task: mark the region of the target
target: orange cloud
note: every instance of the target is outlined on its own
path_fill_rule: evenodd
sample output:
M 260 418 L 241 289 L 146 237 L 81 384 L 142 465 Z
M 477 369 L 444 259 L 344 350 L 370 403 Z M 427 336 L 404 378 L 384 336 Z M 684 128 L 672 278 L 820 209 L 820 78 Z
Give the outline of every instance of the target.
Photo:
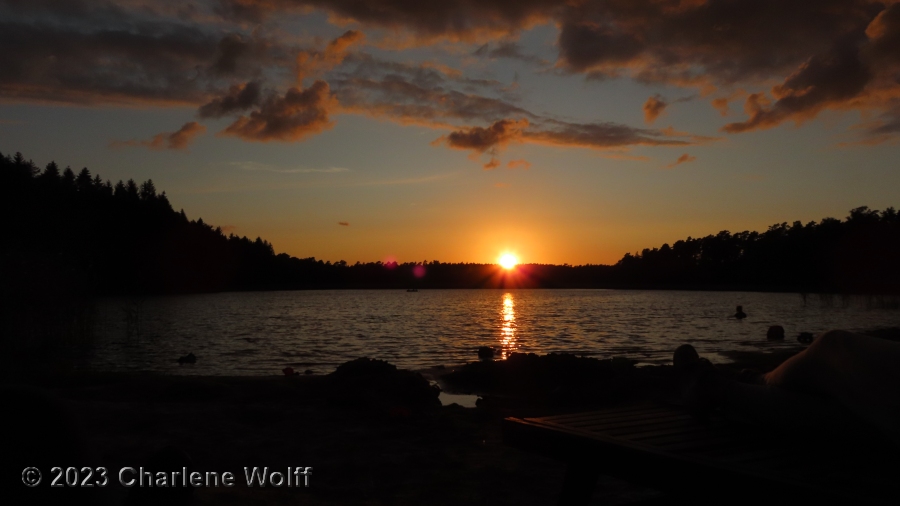
M 685 153 L 680 156 L 676 161 L 666 166 L 666 168 L 672 168 L 676 166 L 684 163 L 688 163 L 696 160 L 696 157 Z
M 719 111 L 719 112 L 723 117 L 728 115 L 729 111 L 729 99 L 724 97 L 712 99 L 711 103 L 714 108 Z
M 344 221 L 340 221 L 339 223 L 338 221 L 338 225 L 343 226 L 350 226 L 349 222 Z
M 323 81 L 316 81 L 313 85 L 305 90 L 295 87 L 289 88 L 283 97 L 273 96 L 263 102 L 259 109 L 251 112 L 249 116 L 241 116 L 223 131 L 219 135 L 233 136 L 249 141 L 269 142 L 274 140 L 286 142 L 297 141 L 331 128 L 333 124 L 328 114 L 337 107 L 337 102 L 331 94 L 328 84 Z
M 663 101 L 661 96 L 657 95 L 648 98 L 643 106 L 643 110 L 646 123 L 651 124 L 663 113 L 668 105 L 665 101 Z
M 485 170 L 491 170 L 495 169 L 500 166 L 500 161 L 497 159 L 492 157 L 489 162 L 484 165 L 483 168 Z
M 130 147 L 141 146 L 156 150 L 167 149 L 182 150 L 186 149 L 195 137 L 206 131 L 206 127 L 196 122 L 188 122 L 175 132 L 165 132 L 157 134 L 149 140 L 142 140 L 114 141 L 109 145 L 112 147 Z
M 522 159 L 512 160 L 507 164 L 507 169 L 517 169 L 528 170 L 533 165 L 526 160 Z
M 343 34 L 330 42 L 322 52 L 306 51 L 302 51 L 297 55 L 296 62 L 296 68 L 297 82 L 301 84 L 304 78 L 312 76 L 316 76 L 341 64 L 346 56 L 349 48 L 353 45 L 359 43 L 365 38 L 362 32 L 354 30 L 348 30 Z

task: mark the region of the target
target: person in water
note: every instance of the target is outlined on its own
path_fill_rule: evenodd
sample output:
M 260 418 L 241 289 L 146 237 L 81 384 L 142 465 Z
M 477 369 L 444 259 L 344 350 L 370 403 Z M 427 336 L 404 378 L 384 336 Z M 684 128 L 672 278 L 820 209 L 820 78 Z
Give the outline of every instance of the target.
M 737 306 L 736 308 L 736 312 L 734 316 L 735 318 L 740 319 L 738 320 L 748 317 L 746 316 L 748 315 L 743 312 L 742 306 Z
M 683 399 L 686 405 L 700 411 L 720 408 L 724 414 L 775 428 L 802 429 L 814 427 L 827 432 L 839 432 L 864 422 L 879 429 L 896 444 L 900 445 L 900 358 L 900 343 L 888 340 L 841 330 L 832 330 L 821 335 L 807 347 L 752 383 L 743 383 L 727 378 L 707 360 L 700 357 L 691 345 L 683 345 L 675 351 L 674 364 L 681 381 Z

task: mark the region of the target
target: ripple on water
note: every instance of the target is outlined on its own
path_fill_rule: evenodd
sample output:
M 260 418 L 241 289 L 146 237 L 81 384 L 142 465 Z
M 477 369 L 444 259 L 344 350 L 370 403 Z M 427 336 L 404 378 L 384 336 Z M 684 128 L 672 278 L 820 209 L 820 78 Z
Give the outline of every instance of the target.
M 405 291 L 367 291 L 363 290 L 231 293 L 152 298 L 143 303 L 142 335 L 126 337 L 122 299 L 105 299 L 98 304 L 95 345 L 83 358 L 83 366 L 104 370 L 147 370 L 170 374 L 280 374 L 280 368 L 295 364 L 314 364 L 317 372 L 329 372 L 340 363 L 363 356 L 388 360 L 399 367 L 419 369 L 442 364 L 449 365 L 475 359 L 478 346 L 492 346 L 506 353 L 517 351 L 540 353 L 563 352 L 600 357 L 629 356 L 643 363 L 667 363 L 675 346 L 688 342 L 716 363 L 729 360 L 719 352 L 781 349 L 797 345 L 791 337 L 778 344 L 764 340 L 768 325 L 783 325 L 788 336 L 837 328 L 860 330 L 897 325 L 897 310 L 805 304 L 798 294 L 715 292 L 583 290 L 421 290 L 412 305 Z M 179 367 L 174 359 L 192 351 L 200 358 L 194 367 Z M 750 317 L 740 322 L 730 317 L 736 305 L 742 305 Z

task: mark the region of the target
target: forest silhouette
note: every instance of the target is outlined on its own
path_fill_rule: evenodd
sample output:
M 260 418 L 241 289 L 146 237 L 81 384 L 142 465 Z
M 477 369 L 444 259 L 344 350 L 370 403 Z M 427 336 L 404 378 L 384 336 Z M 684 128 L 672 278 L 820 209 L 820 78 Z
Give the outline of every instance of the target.
M 845 220 L 826 218 L 818 222 L 771 225 L 765 232 L 723 232 L 625 255 L 614 265 L 556 265 L 526 264 L 508 272 L 493 264 L 424 262 L 390 263 L 375 262 L 350 264 L 276 254 L 271 244 L 260 238 L 239 237 L 173 209 L 164 192 L 158 192 L 151 180 L 112 183 L 84 168 L 77 172 L 50 162 L 42 171 L 19 153 L 12 156 L 0 154 L 0 180 L 6 229 L 2 249 L 2 301 L 5 313 L 29 304 L 53 304 L 102 296 L 136 296 L 225 291 L 352 288 L 488 288 L 492 287 L 705 289 L 897 294 L 900 290 L 900 217 L 892 207 L 880 212 L 863 206 L 852 210 Z

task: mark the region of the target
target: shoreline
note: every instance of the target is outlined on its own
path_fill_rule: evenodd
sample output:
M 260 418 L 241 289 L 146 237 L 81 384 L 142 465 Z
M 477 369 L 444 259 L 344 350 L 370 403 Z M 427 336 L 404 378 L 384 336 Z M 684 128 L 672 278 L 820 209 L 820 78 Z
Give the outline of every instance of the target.
M 56 452 L 57 426 L 70 431 L 83 450 L 79 462 L 111 469 L 150 467 L 160 453 L 171 447 L 188 456 L 195 471 L 238 472 L 246 466 L 267 466 L 272 469 L 313 467 L 310 488 L 247 487 L 239 479 L 233 488 L 200 487 L 193 489 L 191 502 L 166 501 L 172 506 L 179 504 L 345 504 L 452 505 L 475 502 L 531 506 L 554 503 L 564 476 L 565 464 L 504 446 L 499 421 L 508 416 L 544 416 L 611 406 L 644 399 L 669 400 L 673 394 L 672 365 L 636 367 L 626 359 L 600 359 L 525 355 L 501 362 L 472 362 L 457 368 L 434 368 L 423 373 L 397 369 L 382 361 L 355 360 L 328 374 L 289 376 L 196 376 L 90 371 L 60 371 L 50 374 L 4 375 L 0 390 L 8 395 L 20 390 L 41 401 L 27 409 L 6 403 L 11 410 L 28 416 L 13 417 L 13 434 L 36 432 L 28 417 L 42 422 L 41 441 Z M 442 406 L 430 380 L 460 386 L 467 378 L 493 381 L 493 388 L 483 391 L 477 408 L 464 408 L 455 404 Z M 657 497 L 654 490 L 603 477 L 593 499 L 598 503 L 617 505 Z M 732 365 L 723 366 L 726 374 L 737 374 L 741 368 L 771 369 L 791 352 L 747 352 L 739 354 Z M 101 504 L 141 504 L 140 489 L 113 485 L 97 492 Z M 553 385 L 542 383 L 545 371 L 561 371 Z M 33 460 L 34 451 L 29 442 L 24 454 Z M 443 373 L 433 379 L 427 374 Z

